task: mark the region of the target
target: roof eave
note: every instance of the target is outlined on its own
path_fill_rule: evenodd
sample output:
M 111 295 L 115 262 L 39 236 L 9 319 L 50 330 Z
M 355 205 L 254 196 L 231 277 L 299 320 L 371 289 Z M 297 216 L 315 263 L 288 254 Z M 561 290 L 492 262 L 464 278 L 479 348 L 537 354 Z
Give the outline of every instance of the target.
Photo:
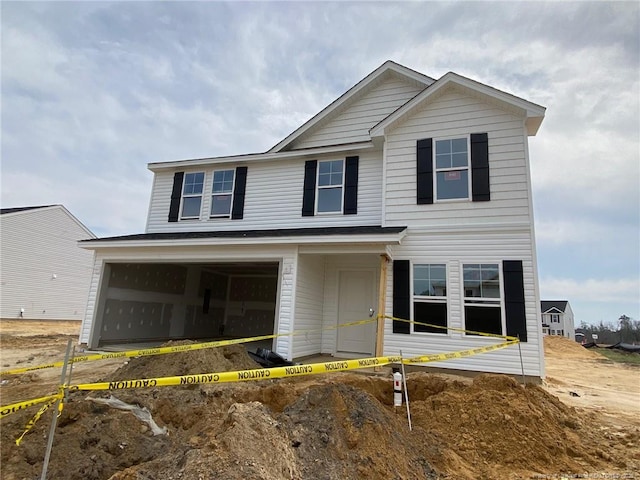
M 305 237 L 297 236 L 271 237 L 229 238 L 218 238 L 214 237 L 191 239 L 182 239 L 124 240 L 120 241 L 109 240 L 101 241 L 97 239 L 90 242 L 78 242 L 79 247 L 88 250 L 120 249 L 129 248 L 172 247 L 224 246 L 281 245 L 313 245 L 317 244 L 324 245 L 371 245 L 375 244 L 386 245 L 399 245 L 406 234 L 406 230 L 396 233 L 353 235 L 318 235 Z
M 374 148 L 374 143 L 369 141 L 358 142 L 310 148 L 284 152 L 264 153 L 259 153 L 240 155 L 179 160 L 173 161 L 153 162 L 148 164 L 147 168 L 151 171 L 165 170 L 186 167 L 184 168 L 206 165 L 217 164 L 240 163 L 251 163 L 281 159 L 306 157 L 348 151 L 365 150 Z

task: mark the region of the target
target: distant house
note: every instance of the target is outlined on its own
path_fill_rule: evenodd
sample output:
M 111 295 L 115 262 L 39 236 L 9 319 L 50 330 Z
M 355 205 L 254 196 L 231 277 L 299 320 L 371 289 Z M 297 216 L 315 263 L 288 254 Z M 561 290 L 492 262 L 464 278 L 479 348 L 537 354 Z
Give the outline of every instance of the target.
M 235 337 L 278 334 L 271 348 L 290 361 L 322 353 L 347 358 L 402 354 L 447 353 L 496 343 L 474 332 L 519 336 L 521 346 L 437 363 L 442 368 L 501 373 L 544 376 L 532 212 L 528 138 L 537 134 L 546 108 L 452 72 L 437 80 L 388 60 L 319 113 L 265 153 L 157 162 L 148 165 L 154 177 L 145 233 L 82 241 L 81 246 L 96 253 L 93 278 L 80 341 L 93 348 L 116 343 Z M 344 324 L 371 318 L 372 322 L 340 329 Z M 375 322 L 377 315 L 394 316 L 396 320 Z
M 0 319 L 81 320 L 85 312 L 92 272 L 93 254 L 78 246 L 78 240 L 92 239 L 96 236 L 77 219 L 63 205 L 50 205 L 14 208 L 4 208 L 0 210 L 0 234 L 1 290 Z
M 542 327 L 543 335 L 552 335 L 563 336 L 571 339 L 575 338 L 574 316 L 568 301 L 564 300 L 556 301 L 541 301 L 542 323 Z

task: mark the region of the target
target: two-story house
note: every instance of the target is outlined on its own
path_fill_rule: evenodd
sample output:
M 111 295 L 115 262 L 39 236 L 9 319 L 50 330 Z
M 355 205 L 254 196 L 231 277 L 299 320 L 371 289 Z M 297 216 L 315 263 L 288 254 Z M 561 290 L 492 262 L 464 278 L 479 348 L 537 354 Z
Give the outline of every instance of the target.
M 563 336 L 571 339 L 575 339 L 574 315 L 568 300 L 556 300 L 554 301 L 541 301 L 541 309 L 542 329 L 543 335 L 552 335 Z
M 435 80 L 389 60 L 265 153 L 150 163 L 154 176 L 146 233 L 85 241 L 81 246 L 95 251 L 95 267 L 81 341 L 95 348 L 115 342 L 284 334 L 273 340 L 272 349 L 290 360 L 323 353 L 345 358 L 378 355 L 444 353 L 491 344 L 497 341 L 473 334 L 390 320 L 339 328 L 343 324 L 384 314 L 444 327 L 520 336 L 525 375 L 544 376 L 527 136 L 535 135 L 544 117 L 544 107 L 451 72 Z M 518 346 L 487 353 L 437 364 L 440 368 L 521 374 Z

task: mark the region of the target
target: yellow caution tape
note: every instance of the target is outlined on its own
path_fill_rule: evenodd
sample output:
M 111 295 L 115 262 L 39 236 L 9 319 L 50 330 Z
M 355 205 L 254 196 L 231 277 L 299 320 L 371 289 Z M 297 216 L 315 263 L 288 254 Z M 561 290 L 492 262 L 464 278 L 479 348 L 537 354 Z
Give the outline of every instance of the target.
M 237 371 L 208 373 L 146 379 L 127 380 L 74 385 L 72 386 L 62 385 L 58 394 L 18 403 L 1 408 L 2 417 L 39 403 L 47 402 L 27 424 L 23 433 L 15 442 L 18 446 L 22 439 L 52 404 L 59 400 L 57 416 L 61 415 L 64 405 L 65 390 L 76 391 L 114 390 L 186 385 L 221 383 L 228 383 L 263 380 L 320 374 L 368 368 L 378 367 L 394 363 L 425 363 L 466 357 L 507 347 L 519 341 L 516 339 L 498 344 L 461 351 L 441 354 L 431 354 L 404 359 L 399 356 L 389 356 L 333 361 L 329 362 Z
M 494 345 L 449 353 L 426 355 L 403 359 L 399 356 L 372 357 L 359 359 L 335 361 L 320 363 L 226 372 L 218 372 L 177 376 L 83 384 L 75 385 L 68 388 L 72 391 L 81 390 L 114 390 L 200 384 L 215 384 L 262 380 L 319 374 L 383 366 L 392 363 L 425 363 L 466 357 L 507 347 L 517 342 L 517 338 L 515 342 L 509 341 Z
M 451 327 L 444 327 L 442 326 L 404 319 L 386 315 L 382 316 L 379 317 L 396 321 L 425 326 L 449 331 L 453 331 L 475 335 L 493 338 L 499 338 L 508 340 L 511 342 L 519 342 L 519 338 L 515 337 L 504 335 L 488 333 Z
M 118 358 L 127 358 L 157 355 L 199 350 L 252 342 L 257 341 L 271 339 L 286 336 L 294 336 L 305 335 L 313 332 L 317 332 L 352 326 L 362 325 L 377 321 L 377 318 L 369 318 L 371 319 L 362 320 L 316 329 L 304 330 L 284 333 L 234 339 L 215 341 L 184 345 L 143 349 L 128 351 L 78 356 L 74 357 L 68 361 L 74 364 L 82 362 L 102 360 Z M 7 375 L 18 374 L 45 369 L 64 366 L 64 361 L 62 361 L 52 363 L 3 371 L 0 372 L 0 375 Z
M 72 385 L 69 390 L 112 390 L 153 387 L 217 383 L 226 383 L 283 378 L 297 376 L 318 374 L 379 366 L 402 361 L 398 355 L 388 357 L 376 357 L 320 363 L 236 371 L 211 373 L 143 379 Z
M 58 409 L 61 413 L 62 397 L 59 393 L 50 401 L 41 407 L 34 417 L 27 422 L 25 429 L 21 435 L 17 438 L 15 442 L 17 446 L 19 446 L 23 438 L 33 427 L 40 418 L 47 410 L 47 409 L 57 401 L 59 401 Z
M 218 372 L 159 378 L 128 380 L 74 385 L 70 387 L 62 386 L 61 393 L 0 407 L 0 418 L 37 404 L 60 398 L 65 390 L 75 391 L 80 390 L 112 390 L 213 383 L 226 383 L 281 378 L 296 376 L 318 374 L 382 366 L 393 363 L 415 364 L 449 360 L 466 357 L 508 347 L 520 341 L 515 337 L 477 332 L 434 325 L 402 319 L 390 316 L 378 316 L 382 318 L 418 324 L 438 328 L 453 330 L 507 340 L 503 343 L 454 352 L 422 355 L 403 359 L 398 356 L 388 356 L 336 361 L 322 363 L 226 372 Z M 283 335 L 300 335 L 313 330 L 290 333 L 202 343 L 169 347 L 163 347 L 110 354 L 102 354 L 86 357 L 85 360 L 105 358 L 141 356 L 180 352 L 248 342 L 264 338 L 272 338 Z M 330 327 L 332 329 L 369 323 L 378 319 L 368 319 Z M 62 401 L 58 410 L 62 411 Z
M 57 394 L 51 395 L 30 400 L 20 402 L 0 407 L 0 418 L 4 418 L 4 417 L 35 405 L 53 400 L 53 401 L 64 396 L 61 392 Z

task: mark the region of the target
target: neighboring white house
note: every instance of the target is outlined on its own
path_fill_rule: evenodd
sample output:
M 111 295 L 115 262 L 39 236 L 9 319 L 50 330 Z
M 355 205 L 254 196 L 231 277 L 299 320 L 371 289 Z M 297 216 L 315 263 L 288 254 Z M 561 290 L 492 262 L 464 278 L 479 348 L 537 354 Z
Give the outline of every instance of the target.
M 543 107 L 451 72 L 436 80 L 389 60 L 272 148 L 264 153 L 150 163 L 154 176 L 146 233 L 84 241 L 82 247 L 96 252 L 93 279 L 80 340 L 92 347 L 128 341 L 239 336 L 306 331 L 303 335 L 277 337 L 271 348 L 290 360 L 322 353 L 343 357 L 360 357 L 378 354 L 411 356 L 450 352 L 496 343 L 485 337 L 395 321 L 344 328 L 337 325 L 382 314 L 455 328 L 520 336 L 525 374 L 536 378 L 544 375 L 528 147 L 528 137 L 536 134 L 545 114 Z M 518 347 L 437 363 L 438 367 L 485 372 L 522 373 Z
M 0 319 L 82 320 L 86 309 L 93 264 L 93 253 L 78 247 L 78 241 L 96 237 L 62 205 L 51 205 L 0 209 L 0 257 L 1 285 Z
M 542 323 L 542 330 L 544 335 L 554 335 L 563 336 L 571 339 L 575 339 L 574 315 L 568 301 L 564 300 L 548 301 L 541 301 Z

